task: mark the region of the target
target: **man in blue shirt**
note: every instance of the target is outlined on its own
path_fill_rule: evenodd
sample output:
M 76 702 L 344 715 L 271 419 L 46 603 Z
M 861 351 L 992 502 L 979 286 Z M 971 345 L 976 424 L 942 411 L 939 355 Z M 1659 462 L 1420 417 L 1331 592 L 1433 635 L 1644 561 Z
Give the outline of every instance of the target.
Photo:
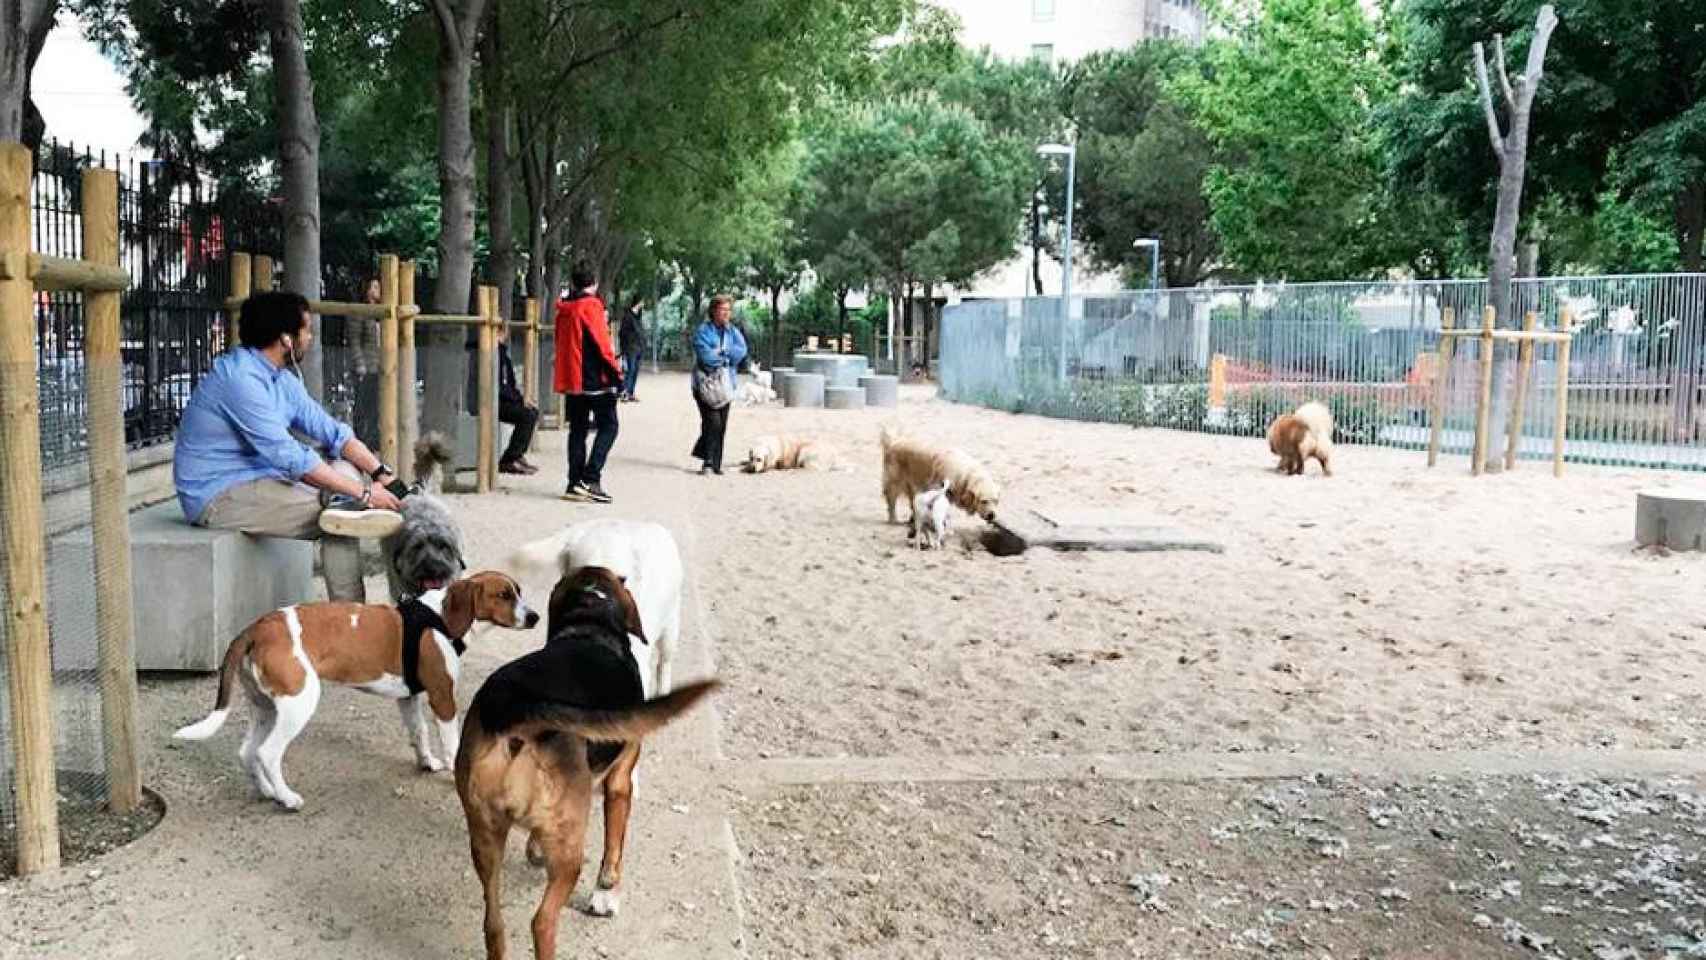
M 384 537 L 402 526 L 394 474 L 356 437 L 350 427 L 331 418 L 290 371 L 307 351 L 312 335 L 307 301 L 297 293 L 269 292 L 250 297 L 242 307 L 238 347 L 217 359 L 192 396 L 179 425 L 174 452 L 174 480 L 181 507 L 191 524 L 258 535 L 322 540 L 322 561 L 328 597 L 335 601 L 366 602 L 358 537 Z M 292 435 L 293 430 L 331 454 L 330 464 Z

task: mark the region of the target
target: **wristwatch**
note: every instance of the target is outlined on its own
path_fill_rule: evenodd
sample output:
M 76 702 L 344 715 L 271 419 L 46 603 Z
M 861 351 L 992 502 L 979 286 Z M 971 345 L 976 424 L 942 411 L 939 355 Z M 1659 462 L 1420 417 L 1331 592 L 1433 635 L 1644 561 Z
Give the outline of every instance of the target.
M 373 481 L 378 481 L 381 476 L 388 474 L 395 475 L 395 471 L 390 467 L 381 461 L 368 475 Z

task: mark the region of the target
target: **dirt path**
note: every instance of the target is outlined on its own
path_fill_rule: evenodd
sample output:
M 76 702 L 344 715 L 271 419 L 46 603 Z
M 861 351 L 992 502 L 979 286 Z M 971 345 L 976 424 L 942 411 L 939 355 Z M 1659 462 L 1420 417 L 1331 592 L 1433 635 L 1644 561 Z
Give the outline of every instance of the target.
M 0 957 L 39 960 L 137 957 L 211 960 L 328 957 L 374 960 L 480 957 L 479 887 L 471 871 L 462 816 L 449 775 L 417 774 L 391 703 L 345 689 L 328 690 L 314 720 L 286 757 L 286 774 L 308 803 L 303 813 L 287 816 L 252 798 L 234 759 L 244 721 L 241 711 L 213 741 L 179 749 L 168 746 L 171 729 L 205 712 L 215 689 L 212 677 L 147 677 L 142 686 L 142 734 L 148 783 L 168 800 L 166 820 L 139 842 L 93 862 L 43 878 L 0 884 Z M 560 955 L 677 958 L 740 957 L 743 937 L 722 779 L 717 714 L 703 708 L 647 743 L 631 825 L 622 912 L 615 920 L 594 919 L 574 908 L 563 915 Z M 504 493 L 451 498 L 467 539 L 471 569 L 493 564 L 513 547 L 596 511 L 656 520 L 674 529 L 691 570 L 698 544 L 686 454 L 697 428 L 684 393 L 671 404 L 653 379 L 652 402 L 623 406 L 623 430 L 606 481 L 620 499 L 613 509 L 561 503 L 563 434 L 542 433 L 533 458 L 545 468 L 537 479 L 504 478 Z M 512 953 L 530 957 L 529 921 L 542 889 L 542 874 L 524 863 L 517 834 L 506 861 L 504 900 Z M 543 641 L 537 631 L 487 633 L 471 641 L 462 703 L 493 668 Z M 696 581 L 690 576 L 678 680 L 712 673 L 714 625 L 705 621 Z M 589 891 L 602 847 L 601 819 L 593 822 L 576 905 Z M 524 583 L 525 594 L 542 605 L 551 584 Z M 384 597 L 382 577 L 369 581 L 370 597 Z

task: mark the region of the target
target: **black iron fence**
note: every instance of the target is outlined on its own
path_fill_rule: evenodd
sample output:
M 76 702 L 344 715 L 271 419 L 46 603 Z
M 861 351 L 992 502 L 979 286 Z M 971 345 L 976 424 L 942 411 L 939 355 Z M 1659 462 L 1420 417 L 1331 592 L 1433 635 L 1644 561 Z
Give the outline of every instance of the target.
M 277 249 L 279 216 L 271 205 L 222 194 L 213 180 L 191 164 L 169 159 L 145 159 L 48 141 L 39 149 L 32 187 L 32 242 L 40 253 L 73 258 L 82 256 L 80 197 L 82 171 L 94 167 L 116 170 L 119 179 L 120 261 L 132 281 L 122 300 L 123 405 L 127 441 L 133 448 L 169 441 L 194 387 L 225 343 L 224 299 L 228 292 L 227 249 Z M 44 463 L 51 467 L 81 457 L 87 445 L 84 384 L 83 305 L 79 292 L 38 292 L 35 307 Z

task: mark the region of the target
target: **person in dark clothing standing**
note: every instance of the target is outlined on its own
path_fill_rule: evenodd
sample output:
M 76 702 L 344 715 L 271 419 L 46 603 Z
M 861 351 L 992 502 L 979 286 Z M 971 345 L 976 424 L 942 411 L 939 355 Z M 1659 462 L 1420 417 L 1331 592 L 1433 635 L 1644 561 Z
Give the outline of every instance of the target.
M 693 340 L 696 362 L 705 373 L 723 378 L 728 395 L 732 396 L 735 389 L 735 372 L 748 353 L 747 343 L 739 328 L 731 324 L 733 300 L 727 296 L 716 296 L 711 302 L 708 319 L 697 328 Z M 724 443 L 731 404 L 726 402 L 720 407 L 709 406 L 695 388 L 694 397 L 701 418 L 701 432 L 690 455 L 702 460 L 700 475 L 710 474 L 721 475 Z
M 617 396 L 622 387 L 622 372 L 612 346 L 605 307 L 597 295 L 597 277 L 589 265 L 577 264 L 570 275 L 574 293 L 557 304 L 555 316 L 555 391 L 566 395 L 566 413 L 569 425 L 567 486 L 562 500 L 609 503 L 612 499 L 602 486 L 602 470 L 618 433 Z M 594 424 L 595 436 L 589 454 L 586 444 L 589 420 Z
M 643 319 L 644 300 L 637 298 L 629 304 L 621 319 L 619 333 L 619 345 L 622 353 L 624 390 L 620 396 L 621 401 L 636 402 L 635 386 L 644 354 L 646 335 Z
M 508 474 L 529 475 L 536 473 L 538 468 L 525 459 L 540 416 L 538 406 L 524 395 L 518 382 L 509 351 L 508 325 L 501 327 L 498 349 L 499 375 L 499 421 L 513 426 L 510 442 L 499 460 L 499 472 Z

